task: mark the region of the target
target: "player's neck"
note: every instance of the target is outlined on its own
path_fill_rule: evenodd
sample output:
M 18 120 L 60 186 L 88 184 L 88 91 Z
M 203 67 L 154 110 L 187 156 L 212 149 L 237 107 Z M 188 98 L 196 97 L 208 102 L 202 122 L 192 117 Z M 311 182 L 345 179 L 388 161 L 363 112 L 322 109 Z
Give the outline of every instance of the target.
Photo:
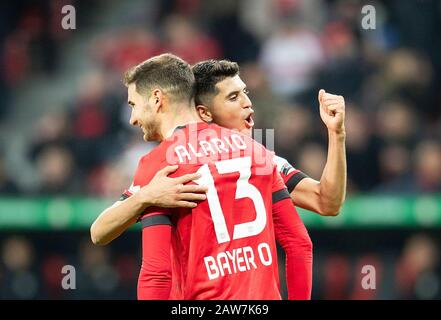
M 164 118 L 161 128 L 162 137 L 165 139 L 171 136 L 176 128 L 179 126 L 183 126 L 190 123 L 199 122 L 203 121 L 199 117 L 197 113 L 195 108 L 191 106 L 176 106 L 175 111 L 176 112 L 172 112 Z

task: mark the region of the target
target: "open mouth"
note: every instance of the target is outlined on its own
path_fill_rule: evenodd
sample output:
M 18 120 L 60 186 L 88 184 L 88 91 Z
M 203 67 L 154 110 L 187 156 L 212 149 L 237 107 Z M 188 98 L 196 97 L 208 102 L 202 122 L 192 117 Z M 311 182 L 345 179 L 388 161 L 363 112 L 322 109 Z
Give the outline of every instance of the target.
M 244 119 L 246 127 L 248 128 L 252 128 L 254 126 L 254 122 L 252 116 L 252 112 L 248 117 Z

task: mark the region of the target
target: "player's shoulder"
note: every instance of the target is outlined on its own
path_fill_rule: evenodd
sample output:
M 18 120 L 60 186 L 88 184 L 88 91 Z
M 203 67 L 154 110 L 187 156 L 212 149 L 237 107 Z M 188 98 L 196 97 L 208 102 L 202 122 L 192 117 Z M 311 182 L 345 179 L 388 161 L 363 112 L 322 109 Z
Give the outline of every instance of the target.
M 274 162 L 276 163 L 278 167 L 281 166 L 282 166 L 288 163 L 289 164 L 288 160 L 286 160 L 286 159 L 279 156 L 274 153 L 273 158 Z
M 142 156 L 139 160 L 138 165 L 138 172 L 143 172 L 140 174 L 144 174 L 147 172 L 154 172 L 158 171 L 164 161 L 165 157 L 165 153 L 163 151 L 161 147 L 161 143 L 147 153 Z
M 277 167 L 277 170 L 285 175 L 287 175 L 291 173 L 292 172 L 297 170 L 289 161 L 284 158 L 281 157 L 274 154 L 273 159 Z

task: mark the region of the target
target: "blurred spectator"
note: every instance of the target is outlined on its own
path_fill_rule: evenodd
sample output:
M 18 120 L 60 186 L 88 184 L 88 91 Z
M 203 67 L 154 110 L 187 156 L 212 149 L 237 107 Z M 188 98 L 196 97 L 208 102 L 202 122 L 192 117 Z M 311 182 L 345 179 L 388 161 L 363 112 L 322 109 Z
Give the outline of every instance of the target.
M 40 176 L 40 183 L 36 194 L 45 195 L 53 195 L 76 194 L 81 190 L 75 175 L 75 162 L 72 153 L 66 148 L 54 146 L 50 146 L 42 150 L 36 159 L 38 172 Z
M 441 144 L 437 141 L 424 141 L 419 143 L 414 153 L 415 169 L 416 180 L 415 181 L 417 188 L 416 192 L 435 193 L 441 192 Z
M 388 183 L 378 188 L 377 191 L 397 192 L 406 194 L 413 193 L 437 193 L 441 191 L 441 146 L 438 142 L 427 140 L 419 143 L 413 152 L 412 157 L 413 169 L 402 174 Z M 402 159 L 397 159 L 398 165 Z
M 407 104 L 401 101 L 390 101 L 380 106 L 377 117 L 378 117 L 377 122 L 379 126 L 379 130 L 378 131 L 381 136 L 381 139 L 386 142 L 394 142 L 407 144 L 411 146 L 416 138 L 417 130 L 419 125 L 418 116 Z
M 260 39 L 263 39 L 269 36 L 277 24 L 279 19 L 290 13 L 297 13 L 297 15 L 302 16 L 307 27 L 315 30 L 322 26 L 327 14 L 326 5 L 323 1 L 319 0 L 298 1 L 284 0 L 267 1 L 265 0 L 244 0 L 240 2 L 240 15 L 242 23 L 247 30 L 252 33 Z
M 36 271 L 34 251 L 33 247 L 27 239 L 17 236 L 12 236 L 4 241 L 2 248 L 2 263 L 4 267 L 3 285 L 0 289 L 0 296 L 5 299 L 34 299 L 38 297 L 40 283 Z
M 58 113 L 45 114 L 42 118 L 38 120 L 36 127 L 34 130 L 33 139 L 29 148 L 29 154 L 32 160 L 36 158 L 42 150 L 52 145 L 61 146 L 72 151 L 72 135 L 71 128 L 67 114 L 62 111 Z
M 121 127 L 120 117 L 121 99 L 118 92 L 114 92 L 105 78 L 104 74 L 98 71 L 93 71 L 83 77 L 81 84 L 78 100 L 74 102 L 72 110 L 72 122 L 74 142 L 74 152 L 79 166 L 87 172 L 95 166 L 99 165 L 114 155 L 117 152 L 112 148 L 116 142 L 116 138 Z
M 183 16 L 177 15 L 169 15 L 164 22 L 164 32 L 165 42 L 163 48 L 163 52 L 170 52 L 179 56 L 191 64 L 208 59 L 216 59 L 222 57 L 222 50 L 216 39 L 201 31 L 201 29 L 194 26 L 192 21 Z
M 342 22 L 331 22 L 324 27 L 322 38 L 323 46 L 326 57 L 326 62 L 316 76 L 317 88 L 325 88 L 329 92 L 335 92 L 345 97 L 348 102 L 358 98 L 359 92 L 363 83 L 364 71 L 364 66 L 363 61 L 360 56 L 355 36 L 350 28 Z
M 372 129 L 371 121 L 366 113 L 362 112 L 356 105 L 348 103 L 346 107 L 346 138 L 348 169 L 348 186 L 349 192 L 367 191 L 374 187 L 379 182 L 378 173 L 378 160 L 379 144 L 372 134 Z
M 382 76 L 384 81 L 381 85 L 385 86 L 386 92 L 386 97 L 399 96 L 403 99 L 407 100 L 417 106 L 419 110 L 426 112 L 432 108 L 431 102 L 428 98 L 430 97 L 430 82 L 432 79 L 432 67 L 430 63 L 423 54 L 407 49 L 399 49 L 389 54 L 385 63 Z
M 64 276 L 65 276 L 62 272 L 64 266 L 69 265 L 66 259 L 63 255 L 52 253 L 46 256 L 42 262 L 41 272 L 42 274 L 42 280 L 44 287 L 45 294 L 48 299 L 59 299 L 68 298 L 69 291 L 62 288 L 62 281 Z
M 325 149 L 321 145 L 314 143 L 309 143 L 304 146 L 301 153 L 298 156 L 297 168 L 301 169 L 305 173 L 309 176 L 316 180 L 320 180 L 327 158 Z
M 395 283 L 397 298 L 400 299 L 439 299 L 441 295 L 439 267 L 439 249 L 437 245 L 431 238 L 424 234 L 418 234 L 409 238 L 406 243 L 400 258 L 397 263 L 396 268 Z
M 140 265 L 138 257 L 131 254 L 124 253 L 118 256 L 115 263 L 115 268 L 117 272 L 120 282 L 120 286 L 118 290 L 122 290 L 121 297 L 124 298 L 128 298 L 135 299 L 136 295 L 135 289 L 135 285 L 137 282 L 139 273 Z
M 250 63 L 245 63 L 240 66 L 240 76 L 246 85 L 249 92 L 249 96 L 253 104 L 252 108 L 256 111 L 253 117 L 255 124 L 255 128 L 262 129 L 274 129 L 277 127 L 275 121 L 282 112 L 281 106 L 287 103 L 286 101 L 272 91 L 270 87 L 265 73 L 262 67 L 256 62 L 248 62 Z
M 114 264 L 111 260 L 109 249 L 108 247 L 96 246 L 93 245 L 89 238 L 85 238 L 80 243 L 78 250 L 79 263 L 80 263 L 77 274 L 78 288 L 74 294 L 83 299 L 116 299 L 121 298 L 116 291 L 119 284 L 118 274 L 114 268 Z
M 387 185 L 392 182 L 402 178 L 410 172 L 411 168 L 411 156 L 409 150 L 404 146 L 400 144 L 391 144 L 386 146 L 385 146 L 380 150 L 379 159 L 380 180 L 382 185 Z
M 339 300 L 348 299 L 348 297 L 351 269 L 349 259 L 342 255 L 338 254 L 334 254 L 327 257 L 324 263 L 321 268 L 323 276 L 321 288 L 323 292 L 323 299 L 328 300 Z
M 283 157 L 299 159 L 299 158 L 303 152 L 300 152 L 303 143 L 307 138 L 311 138 L 313 135 L 313 123 L 311 111 L 303 106 L 297 105 L 295 106 L 281 106 L 278 108 L 273 108 L 273 110 L 278 110 L 277 114 L 273 123 L 271 124 L 275 127 L 276 143 L 276 150 L 277 154 Z
M 88 187 L 87 194 L 116 199 L 120 196 L 122 192 L 130 186 L 132 182 L 132 176 L 125 175 L 122 169 L 120 164 L 115 162 L 116 163 L 107 163 L 103 165 L 95 170 L 93 170 L 89 176 L 88 183 Z M 137 169 L 135 167 L 133 170 Z
M 120 31 L 116 34 L 109 35 L 107 34 L 99 37 L 94 42 L 92 48 L 92 54 L 95 55 L 98 62 L 103 63 L 104 67 L 109 68 L 118 74 L 122 74 L 132 66 L 138 64 L 147 58 L 145 57 L 153 56 L 160 53 L 161 46 L 160 42 L 155 35 L 147 30 L 139 28 L 132 28 L 130 29 Z
M 295 17 L 289 16 L 281 20 L 279 29 L 275 31 L 272 35 L 263 45 L 260 60 L 270 82 L 272 90 L 277 93 L 289 98 L 306 90 L 311 88 L 314 74 L 324 61 L 324 57 L 321 44 L 316 34 L 305 27 L 301 17 Z
M 16 196 L 18 195 L 20 190 L 12 178 L 7 175 L 7 169 L 6 171 L 4 160 L 0 151 L 0 196 Z

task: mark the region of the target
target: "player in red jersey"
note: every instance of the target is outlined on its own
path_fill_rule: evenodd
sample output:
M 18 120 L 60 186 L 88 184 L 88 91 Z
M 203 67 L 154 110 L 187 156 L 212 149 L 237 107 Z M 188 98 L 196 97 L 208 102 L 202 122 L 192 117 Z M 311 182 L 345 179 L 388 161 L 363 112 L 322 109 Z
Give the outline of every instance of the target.
M 280 173 L 285 182 L 294 204 L 299 207 L 318 213 L 323 216 L 337 216 L 345 199 L 346 185 L 345 128 L 344 124 L 345 112 L 345 102 L 343 97 L 320 90 L 318 98 L 320 107 L 320 116 L 328 130 L 329 144 L 327 162 L 320 181 L 316 181 L 295 168 L 283 158 L 275 156 L 274 160 L 277 164 Z M 196 104 L 200 117 L 205 121 L 212 121 L 224 127 L 237 130 L 250 136 L 254 123 L 252 117 L 254 112 L 251 101 L 248 96 L 246 85 L 239 76 L 239 67 L 236 63 L 225 60 L 206 60 L 198 63 L 192 67 L 197 84 Z
M 196 183 L 208 186 L 207 201 L 202 202 L 194 209 L 178 209 L 168 210 L 156 208 L 148 208 L 141 218 L 144 227 L 167 221 L 164 216 L 157 217 L 158 212 L 169 214 L 172 226 L 173 261 L 174 265 L 173 276 L 177 278 L 170 298 L 187 299 L 280 299 L 277 260 L 272 219 L 272 206 L 279 211 L 290 203 L 289 196 L 272 160 L 273 155 L 249 137 L 231 131 L 213 124 L 201 122 L 182 127 L 141 160 L 134 181 L 134 185 L 145 185 L 158 169 L 167 164 L 179 163 L 177 174 L 197 171 L 203 175 Z M 150 271 L 144 268 L 140 276 L 141 284 L 147 282 Z M 147 245 L 152 245 L 148 237 L 142 242 Z M 292 205 L 290 211 L 294 211 Z
M 169 55 L 151 59 L 132 70 L 126 79 L 129 95 L 129 102 L 133 107 L 131 123 L 142 127 L 146 140 L 164 140 L 158 147 L 140 161 L 132 190 L 147 185 L 160 168 L 177 161 L 182 162 L 175 174 L 184 173 L 199 168 L 203 176 L 196 182 L 208 186 L 207 199 L 200 204 L 200 215 L 188 209 L 163 209 L 152 207 L 145 211 L 147 201 L 142 200 L 143 194 L 139 192 L 109 210 L 116 213 L 127 211 L 143 215 L 143 264 L 139 280 L 139 298 L 167 298 L 169 293 L 170 264 L 170 225 L 167 219 L 169 212 L 174 223 L 172 241 L 175 255 L 174 266 L 175 284 L 172 297 L 198 299 L 272 299 L 279 298 L 276 254 L 273 235 L 271 212 L 286 211 L 295 212 L 286 190 L 268 151 L 249 138 L 218 127 L 208 129 L 206 124 L 198 124 L 196 138 L 191 138 L 192 130 L 176 141 L 177 132 L 171 133 L 175 127 L 198 119 L 195 109 L 191 108 L 192 87 L 185 93 L 185 86 L 180 86 L 181 81 L 188 83 L 183 61 Z M 180 65 L 178 71 L 166 67 L 170 59 Z M 148 100 L 139 93 L 150 93 Z M 166 83 L 171 74 L 175 79 Z M 203 238 L 196 238 L 205 230 Z M 215 236 L 217 243 L 208 236 Z
M 291 196 L 293 203 L 298 206 L 317 212 L 322 215 L 337 215 L 345 198 L 346 180 L 346 165 L 344 139 L 344 97 L 329 94 L 321 90 L 319 94 L 320 112 L 322 119 L 328 128 L 330 141 L 328 160 L 320 182 L 310 178 L 300 171 L 296 169 L 284 159 L 274 155 L 274 160 Z M 201 118 L 208 123 L 212 121 L 225 127 L 237 130 L 250 136 L 254 123 L 252 117 L 254 112 L 248 94 L 245 83 L 239 77 L 239 67 L 236 63 L 224 60 L 207 60 L 196 64 L 193 69 L 197 86 L 196 101 L 198 111 Z M 297 214 L 290 214 L 283 212 L 279 215 L 274 217 L 275 232 L 277 240 L 281 243 L 286 254 L 286 274 L 289 299 L 307 299 L 310 295 L 312 284 L 312 247 L 306 241 L 309 237 L 303 223 Z M 306 257 L 311 256 L 310 265 L 298 261 L 299 251 Z M 284 234 L 282 240 L 277 236 Z M 300 243 L 298 239 L 306 239 Z
M 278 169 L 286 184 L 294 203 L 299 206 L 319 213 L 323 215 L 336 215 L 339 211 L 344 198 L 346 170 L 344 151 L 344 101 L 342 97 L 321 92 L 319 96 L 321 118 L 328 128 L 330 139 L 328 161 L 320 182 L 313 180 L 291 166 L 285 159 L 275 156 Z M 216 61 L 212 60 L 199 63 L 193 68 L 197 81 L 204 83 L 204 86 L 198 86 L 197 100 L 204 99 L 205 107 L 201 103 L 198 107 L 201 117 L 208 121 L 214 120 L 221 123 L 225 126 L 249 134 L 253 125 L 251 103 L 246 95 L 245 84 L 240 80 L 238 66 L 228 61 Z M 312 247 L 305 228 L 297 215 L 282 215 L 275 220 L 276 230 L 276 235 L 282 232 L 286 235 L 281 243 L 287 255 L 287 264 L 286 268 L 288 292 L 289 299 L 310 299 L 312 280 Z M 170 190 L 176 190 L 176 183 L 181 182 L 167 177 L 168 173 L 172 172 L 176 167 L 159 173 L 149 185 L 142 188 L 145 193 L 163 206 L 178 206 L 193 205 L 195 203 L 180 201 L 182 194 L 176 191 L 174 195 Z M 309 266 L 304 260 L 298 261 L 300 251 L 306 257 L 310 257 Z M 195 197 L 199 195 L 188 193 L 185 198 Z M 187 182 L 196 176 L 188 174 Z M 107 227 L 106 233 L 111 233 L 112 228 Z

